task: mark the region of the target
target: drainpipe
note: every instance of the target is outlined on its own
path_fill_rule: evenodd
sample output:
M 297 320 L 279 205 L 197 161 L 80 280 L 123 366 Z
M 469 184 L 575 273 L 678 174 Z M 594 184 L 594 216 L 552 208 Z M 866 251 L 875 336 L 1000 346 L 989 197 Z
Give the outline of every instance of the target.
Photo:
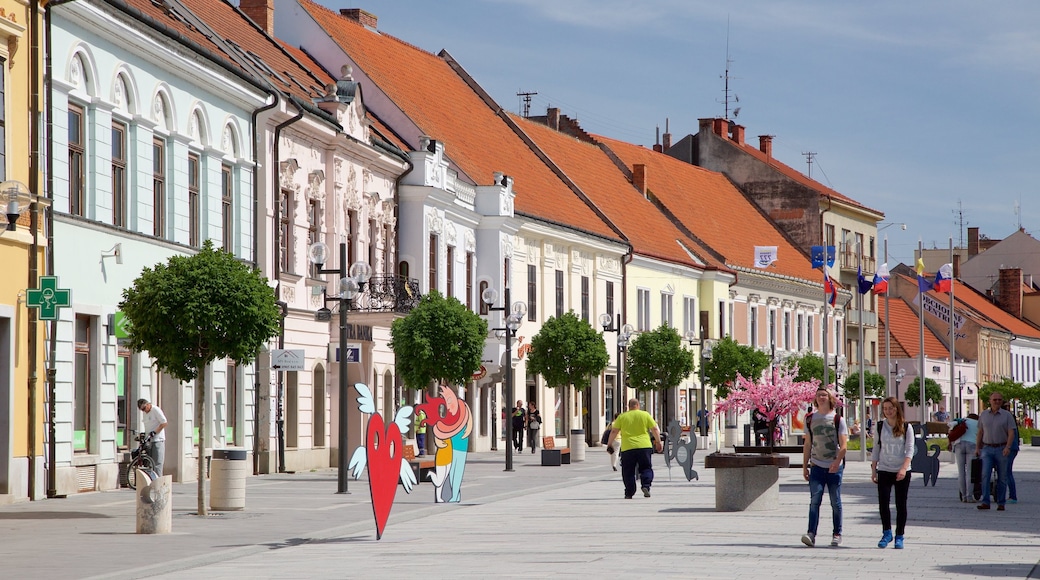
M 29 18 L 31 19 L 30 78 L 31 87 L 30 102 L 30 132 L 29 189 L 32 194 L 38 196 L 40 184 L 39 177 L 39 127 L 40 97 L 39 74 L 39 30 L 38 19 L 39 7 L 38 0 L 31 0 Z M 37 420 L 37 380 L 38 338 L 36 309 L 27 308 L 28 314 L 27 338 L 28 342 L 28 460 L 28 496 L 30 501 L 36 501 Z M 30 207 L 30 224 L 32 239 L 29 258 L 28 288 L 36 288 L 38 284 L 39 221 L 38 212 L 40 206 L 37 201 L 32 201 Z
M 304 114 L 303 108 L 294 103 L 298 111 L 297 115 L 276 126 L 274 132 L 273 161 L 271 170 L 273 195 L 274 229 L 272 252 L 273 258 L 273 271 L 275 281 L 280 280 L 280 198 L 279 176 L 280 166 L 280 135 L 283 129 L 303 118 Z M 284 453 L 285 449 L 283 403 L 284 390 L 283 371 L 278 371 L 276 395 L 276 421 L 278 456 L 278 473 L 285 473 Z M 278 345 L 279 349 L 284 348 L 284 315 L 280 319 L 280 331 Z

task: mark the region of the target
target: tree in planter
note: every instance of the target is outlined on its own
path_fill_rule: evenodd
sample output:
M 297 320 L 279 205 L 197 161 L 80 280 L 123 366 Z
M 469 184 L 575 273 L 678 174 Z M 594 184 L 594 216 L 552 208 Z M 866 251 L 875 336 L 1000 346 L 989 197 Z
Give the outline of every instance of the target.
M 704 376 L 710 385 L 714 385 L 717 399 L 726 399 L 731 386 L 735 384 L 738 376 L 748 377 L 754 380 L 762 376 L 763 371 L 770 366 L 771 361 L 769 355 L 750 346 L 739 344 L 731 338 L 727 336 L 715 343 L 712 349 L 711 356 L 704 364 Z
M 556 388 L 571 385 L 580 390 L 589 387 L 593 376 L 598 376 L 606 367 L 609 361 L 609 356 L 601 333 L 597 332 L 589 323 L 579 318 L 572 310 L 560 316 L 549 318 L 531 340 L 531 349 L 528 355 L 527 369 L 529 373 L 541 375 L 549 387 Z
M 626 364 L 629 385 L 637 390 L 666 392 L 676 387 L 694 372 L 693 352 L 683 347 L 682 340 L 676 329 L 663 324 L 653 331 L 639 334 L 628 347 Z M 671 413 L 665 404 L 663 423 L 666 427 Z
M 796 413 L 813 400 L 821 382 L 815 378 L 808 381 L 797 381 L 798 368 L 782 368 L 773 376 L 768 376 L 760 380 L 750 380 L 738 374 L 735 384 L 728 392 L 726 399 L 716 404 L 715 412 L 748 412 L 756 409 L 763 414 L 769 425 L 769 445 L 771 454 L 775 439 L 777 423 L 779 419 Z
M 215 249 L 208 239 L 199 252 L 191 256 L 175 256 L 151 269 L 146 267 L 130 288 L 124 290 L 120 309 L 131 323 L 128 332 L 128 346 L 135 351 L 147 351 L 158 369 L 184 382 L 195 380 L 195 424 L 199 430 L 197 484 L 198 515 L 206 516 L 204 451 L 208 436 L 204 416 L 206 405 L 205 367 L 215 360 L 226 357 L 242 365 L 254 359 L 265 342 L 278 334 L 280 312 L 270 287 L 257 269 L 249 267 L 225 251 Z
M 864 371 L 864 388 L 865 396 L 869 398 L 884 398 L 886 391 L 886 381 L 884 375 L 870 371 Z M 859 372 L 853 372 L 844 381 L 842 387 L 842 391 L 845 398 L 850 402 L 859 400 Z
M 454 297 L 445 298 L 436 290 L 421 297 L 418 305 L 405 317 L 392 322 L 390 347 L 395 353 L 397 369 L 408 388 L 415 389 L 428 389 L 432 382 L 454 385 L 465 384 L 479 368 L 488 331 L 488 322 L 467 308 Z
M 934 403 L 943 399 L 943 393 L 941 387 L 937 382 L 929 378 L 925 378 L 925 396 L 926 402 L 934 404 Z M 915 407 L 920 405 L 920 387 L 919 378 L 915 378 L 905 391 L 904 398 L 907 405 Z

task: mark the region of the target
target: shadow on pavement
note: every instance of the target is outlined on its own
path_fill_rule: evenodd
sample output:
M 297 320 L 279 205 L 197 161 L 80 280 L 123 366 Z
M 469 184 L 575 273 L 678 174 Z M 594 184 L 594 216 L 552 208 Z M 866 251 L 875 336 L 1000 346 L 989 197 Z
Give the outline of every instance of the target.
M 97 513 L 69 511 L 34 511 L 30 512 L 0 512 L 0 520 L 46 520 L 69 519 L 87 519 L 110 518 L 110 516 Z
M 980 577 L 1036 578 L 1037 566 L 1021 563 L 1012 564 L 994 563 L 982 563 L 967 565 L 937 565 L 938 569 L 946 572 L 952 576 L 953 574 Z

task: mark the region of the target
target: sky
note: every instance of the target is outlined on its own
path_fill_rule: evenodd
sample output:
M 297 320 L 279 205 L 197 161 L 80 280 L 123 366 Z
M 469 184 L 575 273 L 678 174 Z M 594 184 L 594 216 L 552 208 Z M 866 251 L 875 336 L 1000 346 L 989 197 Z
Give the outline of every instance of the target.
M 446 49 L 506 110 L 521 113 L 520 92 L 532 92 L 531 115 L 544 115 L 546 107 L 558 107 L 587 131 L 651 147 L 667 123 L 674 141 L 697 131 L 697 119 L 725 115 L 725 75 L 729 69 L 730 115 L 740 107 L 736 122 L 746 127 L 748 143 L 757 144 L 759 134 L 774 135 L 773 157 L 808 174 L 807 152 L 813 152 L 812 178 L 886 215 L 879 232 L 878 255 L 887 236 L 890 264 L 911 263 L 920 239 L 925 249 L 966 245 L 968 227 L 979 227 L 982 236 L 1002 240 L 1020 227 L 1040 238 L 1040 122 L 1040 34 L 1040 3 L 1022 0 L 995 3 L 960 0 L 874 0 L 866 3 L 799 0 L 442 0 L 318 0 L 328 8 L 361 8 L 378 16 L 378 30 L 433 53 Z

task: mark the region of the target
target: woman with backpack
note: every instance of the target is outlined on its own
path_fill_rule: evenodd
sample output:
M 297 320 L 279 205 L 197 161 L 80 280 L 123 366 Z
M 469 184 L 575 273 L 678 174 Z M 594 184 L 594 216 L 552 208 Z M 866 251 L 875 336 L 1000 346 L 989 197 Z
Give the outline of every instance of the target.
M 829 495 L 832 513 L 833 533 L 830 545 L 837 548 L 842 542 L 842 519 L 841 484 L 848 437 L 848 425 L 836 411 L 837 399 L 834 393 L 822 386 L 817 390 L 814 400 L 816 411 L 807 416 L 805 424 L 807 434 L 803 446 L 803 478 L 808 481 L 811 496 L 810 503 L 808 530 L 801 538 L 802 543 L 813 548 L 816 543 L 816 535 L 820 517 L 820 509 L 825 488 Z
M 910 483 L 910 466 L 915 450 L 914 431 L 912 426 L 904 422 L 902 410 L 896 397 L 887 397 L 882 404 L 882 412 L 884 419 L 878 421 L 878 427 L 871 458 L 871 480 L 877 484 L 879 508 L 884 535 L 878 543 L 878 548 L 886 548 L 893 540 L 890 506 L 891 492 L 895 487 L 896 505 L 896 527 L 894 539 L 896 549 L 903 549 L 905 526 L 907 518 L 907 500 Z

